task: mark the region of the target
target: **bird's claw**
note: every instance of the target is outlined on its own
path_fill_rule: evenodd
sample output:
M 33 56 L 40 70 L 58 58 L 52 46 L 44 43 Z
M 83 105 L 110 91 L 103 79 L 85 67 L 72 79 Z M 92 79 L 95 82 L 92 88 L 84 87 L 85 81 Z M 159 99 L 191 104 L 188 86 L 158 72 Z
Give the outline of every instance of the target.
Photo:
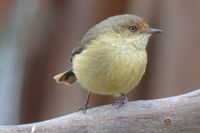
M 123 96 L 121 100 L 119 100 L 115 101 L 112 105 L 117 107 L 115 108 L 119 108 L 123 105 L 128 102 L 127 96 L 126 98 L 123 94 Z
M 85 107 L 80 107 L 78 110 L 78 112 L 81 111 L 84 113 L 86 113 L 86 110 L 90 108 L 89 106 L 83 106 Z

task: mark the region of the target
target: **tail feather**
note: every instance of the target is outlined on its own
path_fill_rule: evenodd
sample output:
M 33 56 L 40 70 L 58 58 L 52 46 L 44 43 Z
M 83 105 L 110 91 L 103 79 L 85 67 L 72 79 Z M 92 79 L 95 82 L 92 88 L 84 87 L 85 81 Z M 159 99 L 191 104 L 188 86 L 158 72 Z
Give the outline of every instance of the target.
M 73 83 L 77 81 L 75 80 L 77 80 L 75 75 L 73 71 L 74 70 L 70 70 L 56 75 L 55 74 L 54 79 L 55 79 L 57 83 L 63 83 L 67 85 L 73 84 Z

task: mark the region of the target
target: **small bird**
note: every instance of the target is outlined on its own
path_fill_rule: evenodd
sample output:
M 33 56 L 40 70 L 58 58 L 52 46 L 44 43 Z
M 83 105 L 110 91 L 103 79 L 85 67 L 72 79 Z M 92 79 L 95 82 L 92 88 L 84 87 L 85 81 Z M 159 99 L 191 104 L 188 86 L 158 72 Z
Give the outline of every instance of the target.
M 86 101 L 85 106 L 81 109 L 85 112 L 88 107 L 89 98 L 91 93 L 99 94 L 103 95 L 122 96 L 122 99 L 118 103 L 118 107 L 119 107 L 128 101 L 125 94 L 135 87 L 139 82 L 145 72 L 146 67 L 147 63 L 147 56 L 146 47 L 150 36 L 155 33 L 160 33 L 163 31 L 159 29 L 150 28 L 148 24 L 144 22 L 142 18 L 138 16 L 129 14 L 119 15 L 108 18 L 97 24 L 88 31 L 83 37 L 78 46 L 74 49 L 70 58 L 70 62 L 72 65 L 72 69 L 57 75 L 53 78 L 59 83 L 63 83 L 67 85 L 70 85 L 76 82 L 76 80 L 88 91 L 88 95 Z

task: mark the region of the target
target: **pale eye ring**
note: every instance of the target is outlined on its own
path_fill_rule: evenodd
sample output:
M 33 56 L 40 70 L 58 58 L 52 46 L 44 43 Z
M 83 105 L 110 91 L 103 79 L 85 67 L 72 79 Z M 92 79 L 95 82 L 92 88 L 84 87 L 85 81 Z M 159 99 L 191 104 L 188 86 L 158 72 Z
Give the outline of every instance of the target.
M 132 32 L 136 32 L 137 31 L 137 27 L 135 26 L 131 26 L 127 28 Z

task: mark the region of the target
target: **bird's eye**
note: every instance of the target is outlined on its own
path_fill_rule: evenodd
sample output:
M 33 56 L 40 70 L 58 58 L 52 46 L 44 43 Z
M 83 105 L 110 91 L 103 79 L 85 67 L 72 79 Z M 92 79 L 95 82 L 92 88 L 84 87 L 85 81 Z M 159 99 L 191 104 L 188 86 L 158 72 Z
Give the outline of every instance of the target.
M 132 32 L 133 32 L 137 31 L 137 27 L 135 26 L 131 26 L 127 28 Z

